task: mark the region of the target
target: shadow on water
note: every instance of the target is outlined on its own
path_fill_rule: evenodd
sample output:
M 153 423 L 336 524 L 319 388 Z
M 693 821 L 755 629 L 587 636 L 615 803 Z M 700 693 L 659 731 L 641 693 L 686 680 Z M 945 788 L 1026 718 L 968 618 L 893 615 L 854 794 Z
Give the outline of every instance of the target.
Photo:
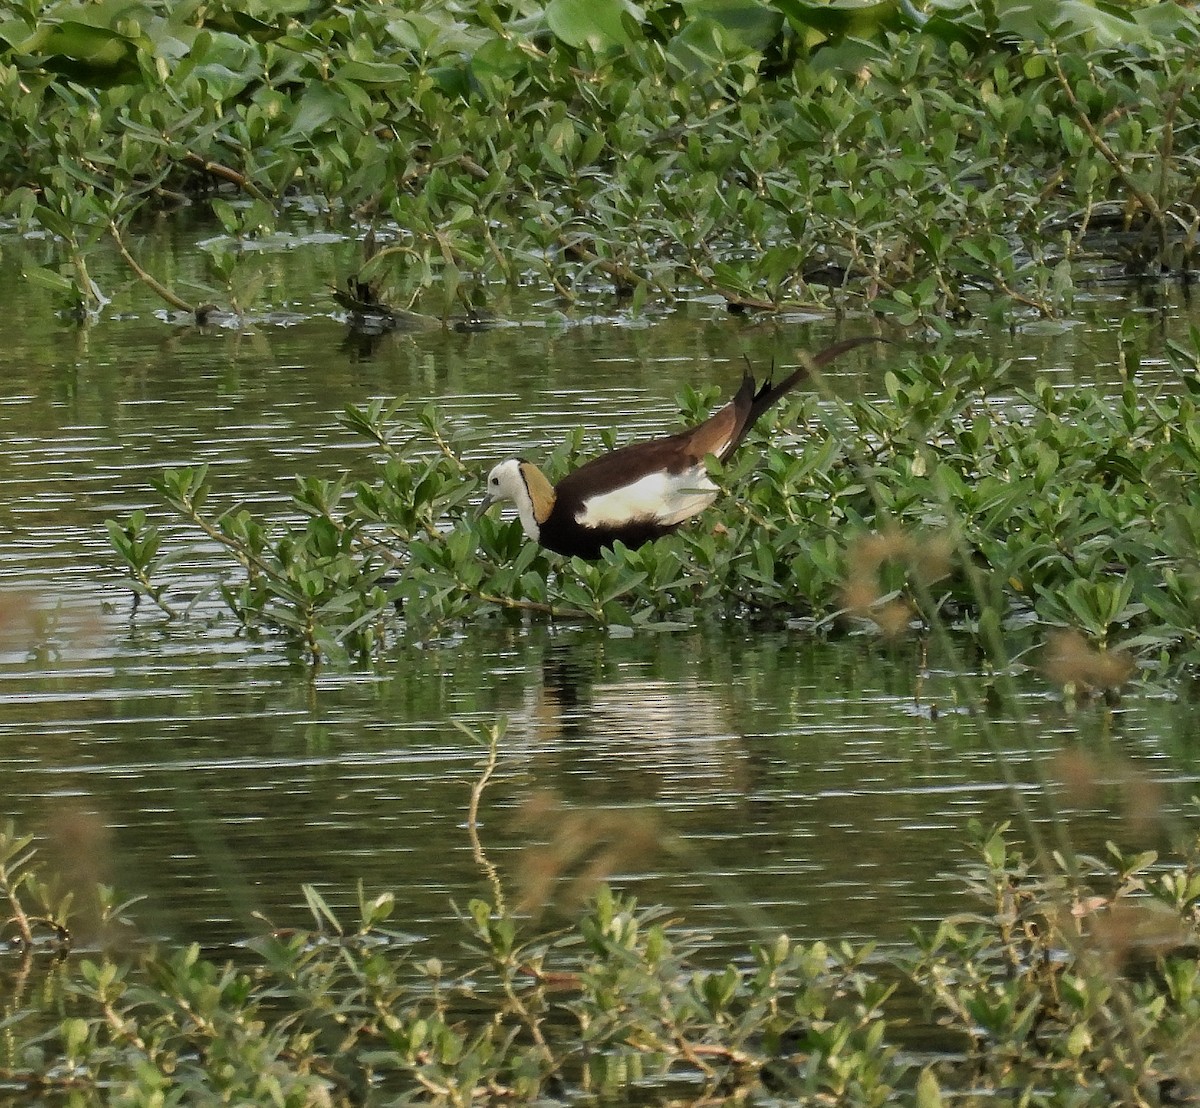
M 498 774 L 484 801 L 484 832 L 504 875 L 540 912 L 561 913 L 599 875 L 731 942 L 778 927 L 804 937 L 900 939 L 911 924 L 941 916 L 962 902 L 958 875 L 969 821 L 1010 819 L 1016 806 L 996 756 L 1000 753 L 1037 818 L 1063 820 L 1080 849 L 1101 849 L 1107 838 L 1141 847 L 1165 845 L 1173 818 L 1196 785 L 1194 714 L 1186 704 L 1145 697 L 1068 712 L 1033 675 L 1018 700 L 987 716 L 978 678 L 917 649 L 729 624 L 699 632 L 622 639 L 579 628 L 474 628 L 434 649 L 402 644 L 377 668 L 308 673 L 271 642 L 239 638 L 202 599 L 199 620 L 179 629 L 136 617 L 107 552 L 104 519 L 159 507 L 149 481 L 167 466 L 209 463 L 220 498 L 286 517 L 295 474 L 363 473 L 368 453 L 334 419 L 345 404 L 404 394 L 488 433 L 479 458 L 540 451 L 578 424 L 628 435 L 671 428 L 680 385 L 733 387 L 745 364 L 790 363 L 797 348 L 822 346 L 834 333 L 826 323 L 732 317 L 704 302 L 638 321 L 611 308 L 587 322 L 557 318 L 552 304 L 528 302 L 503 326 L 480 332 L 439 331 L 350 338 L 321 296 L 337 264 L 291 256 L 274 262 L 300 311 L 241 331 L 169 325 L 144 304 L 85 331 L 64 324 L 30 287 L 17 288 L 1 325 L 10 355 L 1 390 L 0 555 L 0 738 L 5 754 L 0 807 L 43 837 L 63 868 L 148 897 L 138 916 L 149 930 L 213 944 L 243 937 L 261 913 L 284 925 L 304 920 L 300 883 L 314 883 L 334 905 L 354 902 L 356 881 L 402 894 L 398 925 L 433 936 L 453 919 L 449 904 L 486 891 L 463 830 L 464 812 L 481 753 L 453 724 L 509 720 Z M 1161 339 L 1187 315 L 1103 286 L 1084 298 L 1074 325 L 1017 327 L 1013 333 L 963 332 L 961 347 L 1004 361 L 1014 388 L 1035 378 L 1118 387 L 1115 323 L 1132 311 Z M 887 358 L 863 353 L 840 366 L 834 389 L 880 394 Z M 168 544 L 179 526 L 162 519 Z

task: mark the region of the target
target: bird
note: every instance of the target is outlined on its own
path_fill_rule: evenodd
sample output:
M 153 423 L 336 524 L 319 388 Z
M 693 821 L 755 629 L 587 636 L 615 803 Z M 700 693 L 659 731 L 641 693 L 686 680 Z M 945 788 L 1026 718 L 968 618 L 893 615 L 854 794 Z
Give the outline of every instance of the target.
M 705 460 L 709 454 L 725 463 L 762 415 L 810 374 L 851 349 L 879 339 L 872 335 L 843 339 L 802 362 L 801 366 L 777 385 L 769 377 L 759 386 L 748 371 L 734 397 L 705 421 L 667 436 L 626 445 L 584 463 L 553 485 L 536 465 L 520 457 L 501 461 L 490 470 L 480 514 L 496 503 L 513 502 L 526 537 L 557 554 L 595 561 L 617 541 L 632 549 L 670 533 L 714 503 L 719 491 L 708 475 Z

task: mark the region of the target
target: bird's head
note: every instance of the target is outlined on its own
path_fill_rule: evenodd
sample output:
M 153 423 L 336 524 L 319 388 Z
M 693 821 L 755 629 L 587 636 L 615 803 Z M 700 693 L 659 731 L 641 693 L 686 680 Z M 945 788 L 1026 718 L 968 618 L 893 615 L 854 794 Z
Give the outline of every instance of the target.
M 492 468 L 488 475 L 482 509 L 485 510 L 493 504 L 508 501 L 518 504 L 529 497 L 528 487 L 521 471 L 522 463 L 520 459 L 512 458 L 499 463 Z
M 488 474 L 484 500 L 479 511 L 486 511 L 492 504 L 506 501 L 514 503 L 526 534 L 534 540 L 538 539 L 541 524 L 549 517 L 554 505 L 555 495 L 553 487 L 537 467 L 524 460 L 513 458 L 498 463 Z

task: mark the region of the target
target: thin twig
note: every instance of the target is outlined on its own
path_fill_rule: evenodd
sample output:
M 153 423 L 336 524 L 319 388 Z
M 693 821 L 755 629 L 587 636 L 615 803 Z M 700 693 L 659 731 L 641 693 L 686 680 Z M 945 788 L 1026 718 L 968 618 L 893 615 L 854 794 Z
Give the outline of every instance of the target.
M 254 199 L 267 200 L 266 196 L 250 179 L 240 172 L 223 164 L 211 161 L 193 152 L 187 152 L 184 156 L 184 161 L 193 166 L 213 176 L 235 184 Z
M 110 221 L 109 227 L 111 235 L 123 260 L 133 271 L 136 276 L 162 299 L 173 306 L 192 315 L 197 315 L 199 309 L 188 303 L 142 268 L 127 248 L 115 221 Z
M 1078 100 L 1063 69 L 1058 56 L 1053 54 L 1053 66 L 1056 78 L 1078 122 L 1087 134 L 1093 146 L 1110 164 L 1122 182 L 1159 226 L 1161 232 L 1165 237 L 1166 227 L 1164 214 L 1156 199 L 1134 180 L 1123 161 L 1099 132 Z

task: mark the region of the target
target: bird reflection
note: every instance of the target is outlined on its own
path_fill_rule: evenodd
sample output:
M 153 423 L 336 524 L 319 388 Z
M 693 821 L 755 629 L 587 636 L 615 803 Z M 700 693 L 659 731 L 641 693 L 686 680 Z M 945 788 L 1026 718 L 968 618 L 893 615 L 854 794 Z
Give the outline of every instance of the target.
M 526 688 L 520 709 L 509 719 L 509 746 L 531 758 L 539 784 L 569 795 L 583 788 L 589 801 L 625 802 L 670 799 L 675 802 L 702 797 L 707 805 L 718 795 L 739 802 L 747 786 L 751 760 L 741 736 L 732 727 L 724 689 L 686 677 L 671 680 L 645 675 L 653 666 L 632 662 L 615 664 L 606 659 L 604 642 L 555 644 L 543 659 L 541 681 Z
M 746 804 L 751 759 L 742 739 L 730 726 L 726 687 L 704 684 L 689 676 L 671 679 L 650 674 L 662 667 L 661 659 L 606 656 L 608 642 L 592 641 L 554 644 L 544 656 L 540 680 L 525 688 L 520 709 L 510 717 L 505 750 L 526 760 L 530 789 L 520 798 L 512 827 L 525 842 L 512 874 L 520 887 L 519 911 L 537 915 L 548 910 L 574 912 L 599 884 L 619 874 L 642 873 L 657 866 L 663 850 L 676 852 L 684 838 L 703 837 L 730 824 L 729 808 Z

